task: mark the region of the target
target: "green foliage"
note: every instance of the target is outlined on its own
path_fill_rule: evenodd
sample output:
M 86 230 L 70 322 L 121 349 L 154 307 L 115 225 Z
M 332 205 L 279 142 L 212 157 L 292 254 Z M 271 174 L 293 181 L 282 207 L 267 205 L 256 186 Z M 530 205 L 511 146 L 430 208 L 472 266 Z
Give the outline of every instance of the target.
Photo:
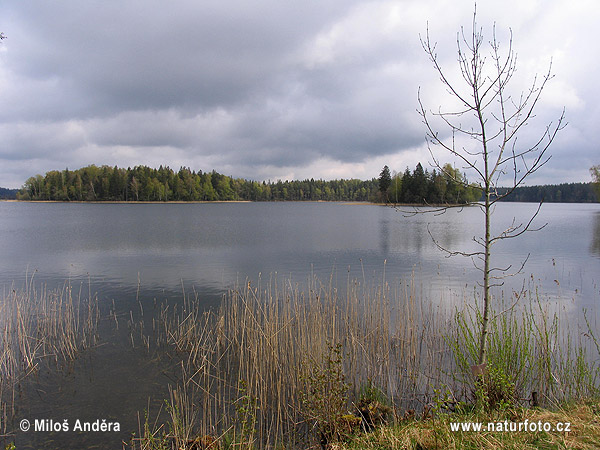
M 593 179 L 593 186 L 596 196 L 596 200 L 600 202 L 600 165 L 597 165 L 590 168 L 590 173 Z
M 379 185 L 379 190 L 381 193 L 383 198 L 381 199 L 387 203 L 388 199 L 388 191 L 392 183 L 391 174 L 389 168 L 386 164 L 382 170 L 379 177 L 378 181 Z
M 236 448 L 236 444 L 234 434 L 231 432 L 226 432 L 221 438 L 220 442 L 222 450 L 228 450 Z
M 512 407 L 520 403 L 528 406 L 533 392 L 537 392 L 540 404 L 546 405 L 570 399 L 575 400 L 597 397 L 600 393 L 598 386 L 600 379 L 600 345 L 584 310 L 580 336 L 573 340 L 567 325 L 562 325 L 557 312 L 551 313 L 538 298 L 534 289 L 521 294 L 520 305 L 515 302 L 508 309 L 503 301 L 498 302 L 503 313 L 492 313 L 489 327 L 490 337 L 488 349 L 487 374 L 474 379 L 471 374 L 471 366 L 476 363 L 478 348 L 475 336 L 476 324 L 481 316 L 481 311 L 468 309 L 456 313 L 454 331 L 445 339 L 453 353 L 456 366 L 455 381 L 464 386 L 463 396 L 472 398 L 476 404 L 486 410 Z
M 368 379 L 367 383 L 361 386 L 359 393 L 359 399 L 369 401 L 369 402 L 376 401 L 384 405 L 390 406 L 390 400 L 382 390 L 373 383 L 371 379 Z
M 383 392 L 383 391 L 373 384 L 370 378 L 367 383 L 361 387 L 359 394 L 359 400 L 356 405 L 360 417 L 363 430 L 368 431 L 372 431 L 375 427 L 383 425 L 388 423 L 388 419 L 393 410 L 388 397 Z
M 139 443 L 141 449 L 148 450 L 171 450 L 171 442 L 163 427 L 157 429 L 150 425 L 148 414 L 146 410 L 145 415 L 144 427 L 142 436 L 139 438 L 132 437 L 132 447 L 135 448 L 137 443 Z
M 431 413 L 436 416 L 445 411 L 453 411 L 457 413 L 463 413 L 468 411 L 473 408 L 468 404 L 466 402 L 457 400 L 453 391 L 446 386 L 443 391 L 442 388 L 433 388 L 433 401 Z
M 0 186 L 0 199 L 15 199 L 17 198 L 18 190 L 16 189 L 11 189 L 1 188 Z
M 177 172 L 162 166 L 157 170 L 143 165 L 125 169 L 116 167 L 91 165 L 77 170 L 49 171 L 44 176 L 38 175 L 29 178 L 18 193 L 18 199 L 25 200 L 92 201 L 222 201 L 239 200 L 262 201 L 282 201 L 286 200 L 299 201 L 309 200 L 344 201 L 366 201 L 377 196 L 377 180 L 362 181 L 358 180 L 334 180 L 330 181 L 318 180 L 259 182 L 233 178 L 214 172 L 196 172 L 184 167 Z
M 567 203 L 589 203 L 595 201 L 594 183 L 563 183 L 556 185 L 528 186 L 522 186 L 518 187 L 509 195 L 501 200 L 503 201 L 522 202 L 539 202 L 543 200 L 546 203 L 558 202 Z M 507 192 L 507 188 L 498 188 L 496 194 L 501 195 Z
M 342 348 L 340 343 L 335 345 L 328 343 L 328 351 L 317 360 L 310 356 L 305 365 L 306 374 L 302 375 L 301 380 L 305 384 L 305 388 L 301 394 L 301 400 L 305 417 L 315 425 L 319 432 L 322 445 L 334 442 L 339 442 L 348 436 L 348 423 L 346 411 L 349 387 L 346 383 L 343 371 L 342 356 Z
M 474 393 L 476 406 L 480 407 L 485 411 L 505 410 L 516 406 L 517 400 L 516 388 L 515 384 L 502 368 L 488 364 L 486 373 L 477 377 L 475 381 L 475 389 Z
M 250 447 L 254 439 L 255 431 L 255 427 L 257 419 L 257 399 L 248 392 L 247 383 L 243 380 L 240 381 L 239 394 L 240 396 L 236 402 L 235 407 L 240 428 L 242 443 Z
M 492 318 L 489 328 L 490 336 L 486 373 L 476 376 L 474 380 L 470 378 L 471 366 L 476 363 L 479 351 L 478 342 L 474 333 L 475 325 L 481 318 L 481 312 L 477 310 L 473 312 L 465 311 L 456 313 L 455 335 L 447 340 L 452 350 L 459 372 L 464 378 L 460 380 L 465 386 L 471 386 L 471 395 L 476 405 L 487 411 L 506 408 L 514 406 L 527 388 L 531 386 L 537 366 L 535 352 L 536 335 L 531 311 L 526 311 L 519 315 L 513 309 Z
M 419 162 L 412 173 L 407 167 L 403 174 L 398 174 L 389 180 L 389 184 L 384 182 L 383 186 L 387 186 L 385 193 L 385 199 L 394 203 L 421 204 L 465 204 L 477 201 L 481 196 L 479 188 L 468 183 L 466 177 L 457 169 L 448 164 L 444 165 L 444 172 L 430 171 L 425 170 Z M 380 190 L 382 185 L 383 170 L 380 179 Z
M 446 163 L 443 172 L 424 170 L 419 163 L 411 174 L 408 167 L 404 173 L 391 176 L 389 169 L 384 173 L 386 166 L 378 179 L 366 180 L 318 180 L 259 182 L 233 178 L 214 172 L 196 172 L 184 167 L 177 172 L 165 166 L 158 169 L 141 166 L 126 169 L 106 166 L 98 167 L 94 165 L 75 170 L 50 171 L 43 175 L 31 176 L 19 191 L 0 189 L 0 198 L 17 198 L 22 200 L 93 201 L 212 201 L 236 200 L 263 201 L 366 201 L 378 199 L 395 203 L 436 204 L 463 204 L 479 200 L 480 193 L 477 187 L 469 183 L 460 171 Z M 575 183 L 547 186 L 518 187 L 505 201 L 512 201 L 585 202 L 594 202 L 594 189 L 600 189 L 600 184 L 597 173 L 599 165 L 591 169 L 592 177 L 596 176 L 594 183 Z M 499 194 L 503 193 L 503 189 L 498 189 Z

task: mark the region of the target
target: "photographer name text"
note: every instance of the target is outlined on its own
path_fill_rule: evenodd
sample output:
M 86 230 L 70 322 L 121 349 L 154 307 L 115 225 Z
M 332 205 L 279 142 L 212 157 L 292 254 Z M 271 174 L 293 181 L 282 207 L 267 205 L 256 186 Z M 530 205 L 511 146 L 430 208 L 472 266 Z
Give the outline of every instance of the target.
M 109 421 L 106 419 L 98 419 L 90 421 L 87 421 L 76 419 L 72 426 L 68 419 L 59 420 L 47 419 L 35 419 L 32 424 L 27 418 L 20 421 L 20 429 L 24 432 L 30 431 L 41 432 L 67 432 L 71 431 L 76 432 L 120 432 L 120 423 L 118 422 Z

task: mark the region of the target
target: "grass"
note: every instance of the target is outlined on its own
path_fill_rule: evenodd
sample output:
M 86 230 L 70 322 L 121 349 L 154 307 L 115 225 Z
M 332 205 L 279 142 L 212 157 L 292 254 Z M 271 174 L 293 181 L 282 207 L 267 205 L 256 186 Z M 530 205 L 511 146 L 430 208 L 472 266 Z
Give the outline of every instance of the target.
M 207 448 L 297 448 L 317 447 L 362 448 L 422 448 L 511 448 L 510 440 L 526 439 L 531 448 L 560 448 L 559 436 L 535 437 L 503 435 L 504 445 L 495 434 L 481 433 L 476 436 L 450 432 L 448 425 L 456 413 L 446 413 L 470 405 L 482 422 L 493 413 L 531 415 L 530 420 L 550 410 L 527 410 L 533 391 L 542 406 L 552 409 L 572 401 L 580 405 L 587 399 L 598 397 L 598 347 L 594 331 L 586 315 L 577 325 L 567 321 L 565 310 L 551 310 L 534 288 L 524 293 L 515 306 L 513 297 L 506 300 L 508 307 L 500 306 L 492 321 L 488 376 L 479 380 L 470 374 L 476 351 L 472 334 L 479 312 L 467 297 L 461 307 L 450 311 L 423 301 L 414 280 L 390 286 L 385 279 L 375 285 L 348 279 L 342 289 L 312 277 L 303 285 L 273 278 L 255 285 L 249 282 L 230 291 L 217 311 L 201 311 L 196 295 L 188 296 L 179 308 L 164 307 L 157 325 L 157 343 L 180 367 L 180 381 L 173 386 L 169 405 L 171 416 L 167 423 L 140 429 L 140 436 L 132 442 L 132 448 L 162 448 L 148 444 L 161 429 L 164 448 L 197 448 L 199 441 L 212 443 Z M 366 410 L 373 404 L 373 417 L 383 417 L 385 408 L 393 411 L 378 431 L 361 436 L 365 426 L 359 404 Z M 582 420 L 573 436 L 595 435 L 596 431 Z M 569 409 L 562 413 L 579 417 L 595 413 L 588 410 Z M 365 392 L 377 393 L 377 402 L 365 402 Z M 404 420 L 413 417 L 426 417 L 420 421 Z
M 514 384 L 516 397 L 527 399 L 535 391 L 545 405 L 559 404 L 571 400 L 582 400 L 598 395 L 600 367 L 597 360 L 600 353 L 595 328 L 591 325 L 585 310 L 577 322 L 564 311 L 552 309 L 552 304 L 544 300 L 534 287 L 522 293 L 518 307 L 506 309 L 502 301 L 498 308 L 502 313 L 496 315 L 490 325 L 490 351 L 488 359 L 489 365 L 509 374 L 510 382 Z M 447 339 L 457 363 L 457 373 L 469 374 L 469 369 L 477 354 L 476 341 L 473 332 L 478 316 L 478 311 L 471 308 L 464 308 L 454 314 L 455 325 Z M 463 385 L 469 385 L 468 377 L 461 380 Z
M 335 448 L 342 450 L 360 449 L 395 450 L 426 450 L 475 449 L 513 449 L 517 450 L 536 449 L 571 449 L 592 450 L 600 447 L 600 417 L 597 404 L 578 403 L 558 410 L 514 408 L 494 417 L 484 413 L 465 413 L 440 415 L 434 419 L 401 421 L 391 426 L 379 428 L 372 433 L 357 435 L 350 441 L 338 444 Z M 491 422 L 510 428 L 511 424 L 518 430 L 519 424 L 523 424 L 521 431 L 453 431 L 452 424 L 481 423 L 486 426 Z M 538 427 L 541 422 L 553 428 L 549 431 L 530 431 L 531 423 Z M 562 426 L 568 423 L 570 432 L 555 430 L 558 423 Z

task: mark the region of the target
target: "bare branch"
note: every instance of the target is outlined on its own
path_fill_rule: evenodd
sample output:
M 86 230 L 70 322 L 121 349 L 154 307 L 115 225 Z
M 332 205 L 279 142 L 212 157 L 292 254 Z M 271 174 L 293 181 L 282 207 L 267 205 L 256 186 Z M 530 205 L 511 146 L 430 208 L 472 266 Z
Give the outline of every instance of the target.
M 439 243 L 433 236 L 431 232 L 428 223 L 427 226 L 427 230 L 432 240 L 438 249 L 445 253 L 446 253 L 446 257 L 460 256 L 467 257 L 473 257 L 477 256 L 485 254 L 480 251 L 474 252 L 470 252 L 454 251 L 447 249 L 441 245 Z
M 523 283 L 523 287 L 519 293 L 515 293 L 515 301 L 509 307 L 504 310 L 499 312 L 500 313 L 495 314 L 492 320 L 494 320 L 503 315 L 513 310 L 520 300 L 524 292 L 524 285 Z
M 474 107 L 457 92 L 452 85 L 445 76 L 444 72 L 438 62 L 437 58 L 437 54 L 435 51 L 436 44 L 431 44 L 429 33 L 429 28 L 427 25 L 426 38 L 424 41 L 420 36 L 420 41 L 423 48 L 430 60 L 433 64 L 443 84 L 450 90 L 452 94 L 462 102 L 469 109 L 474 109 Z
M 480 237 L 474 237 L 473 241 L 480 247 L 480 251 L 452 251 L 445 248 L 433 237 L 428 226 L 428 232 L 436 246 L 448 256 L 461 256 L 470 257 L 475 267 L 483 272 L 482 283 L 478 283 L 483 289 L 483 307 L 478 365 L 485 362 L 488 323 L 490 318 L 490 288 L 502 286 L 506 277 L 521 273 L 529 257 L 525 258 L 517 271 L 511 274 L 512 264 L 505 267 L 490 267 L 491 251 L 494 244 L 502 240 L 516 238 L 530 231 L 540 231 L 546 224 L 536 228 L 533 224 L 539 214 L 542 203 L 526 222 L 518 222 L 515 217 L 509 227 L 494 236 L 491 232 L 491 220 L 497 202 L 509 195 L 549 161 L 550 156 L 546 153 L 559 132 L 566 126 L 564 109 L 556 123 L 551 123 L 546 126 L 540 136 L 529 145 L 522 145 L 518 137 L 520 133 L 535 117 L 534 112 L 549 81 L 553 78 L 551 60 L 546 73 L 541 77 L 534 77 L 528 89 L 516 96 L 510 94 L 508 87 L 516 71 L 517 56 L 513 49 L 513 35 L 511 29 L 507 49 L 501 49 L 494 25 L 490 47 L 490 60 L 485 60 L 483 32 L 477 25 L 475 8 L 470 33 L 462 27 L 456 37 L 458 70 L 465 85 L 453 84 L 439 63 L 435 45 L 431 41 L 428 27 L 425 39 L 421 38 L 423 48 L 446 90 L 461 106 L 454 111 L 445 111 L 441 107 L 435 112 L 429 112 L 423 104 L 420 91 L 418 96 L 419 106 L 418 111 L 426 128 L 427 145 L 434 165 L 444 176 L 465 186 L 469 184 L 456 171 L 441 165 L 434 152 L 441 149 L 457 159 L 464 169 L 477 177 L 476 184 L 484 199 L 474 203 L 482 210 L 485 221 L 484 234 Z M 448 137 L 441 136 L 431 121 L 437 121 L 449 131 Z M 499 191 L 499 183 L 507 179 L 512 180 L 511 185 Z M 433 210 L 435 214 L 442 214 L 446 208 Z
M 501 233 L 490 240 L 491 245 L 492 244 L 498 241 L 506 239 L 512 239 L 518 237 L 527 232 L 532 231 L 539 231 L 546 227 L 549 223 L 546 223 L 541 226 L 537 228 L 531 228 L 533 222 L 539 213 L 543 202 L 540 202 L 536 211 L 530 218 L 526 225 L 522 223 L 518 225 L 514 225 L 516 219 L 513 219 L 513 225 L 506 229 Z

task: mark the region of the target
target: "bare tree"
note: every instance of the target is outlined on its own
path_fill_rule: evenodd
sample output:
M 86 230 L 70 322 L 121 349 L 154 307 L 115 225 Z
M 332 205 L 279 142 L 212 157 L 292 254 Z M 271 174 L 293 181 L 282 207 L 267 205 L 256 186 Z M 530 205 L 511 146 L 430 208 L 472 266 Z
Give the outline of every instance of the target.
M 427 130 L 427 140 L 434 167 L 458 183 L 466 183 L 465 179 L 456 178 L 457 171 L 450 171 L 441 164 L 434 150 L 439 149 L 452 156 L 470 176 L 474 176 L 481 193 L 481 200 L 474 203 L 482 210 L 485 220 L 483 236 L 472 238 L 479 246 L 479 250 L 472 252 L 451 251 L 435 244 L 450 255 L 462 255 L 472 258 L 477 268 L 482 271 L 483 307 L 480 323 L 478 365 L 485 364 L 487 355 L 488 326 L 491 312 L 491 299 L 490 288 L 503 284 L 502 279 L 515 269 L 508 267 L 492 267 L 490 261 L 492 246 L 502 240 L 514 238 L 534 229 L 532 224 L 540 209 L 541 202 L 534 214 L 522 223 L 514 218 L 511 226 L 496 235 L 492 235 L 491 222 L 495 203 L 511 193 L 550 159 L 547 151 L 559 131 L 565 126 L 564 109 L 557 122 L 548 124 L 536 139 L 524 146 L 517 138 L 534 117 L 534 111 L 548 82 L 552 78 L 550 61 L 548 70 L 541 78 L 535 76 L 528 89 L 515 98 L 509 94 L 508 87 L 517 67 L 517 59 L 512 47 L 512 32 L 505 52 L 496 39 L 495 25 L 487 53 L 482 29 L 477 26 L 475 10 L 470 34 L 461 29 L 457 36 L 458 65 L 461 77 L 458 82 L 452 81 L 442 67 L 436 51 L 436 44 L 431 42 L 428 29 L 426 38 L 421 38 L 422 46 L 454 104 L 458 105 L 455 109 L 431 111 L 425 108 L 419 89 L 419 113 Z M 435 130 L 438 125 L 450 131 L 445 137 Z M 499 190 L 500 183 L 505 183 L 506 189 Z M 516 273 L 520 272 L 525 263 L 525 259 Z

